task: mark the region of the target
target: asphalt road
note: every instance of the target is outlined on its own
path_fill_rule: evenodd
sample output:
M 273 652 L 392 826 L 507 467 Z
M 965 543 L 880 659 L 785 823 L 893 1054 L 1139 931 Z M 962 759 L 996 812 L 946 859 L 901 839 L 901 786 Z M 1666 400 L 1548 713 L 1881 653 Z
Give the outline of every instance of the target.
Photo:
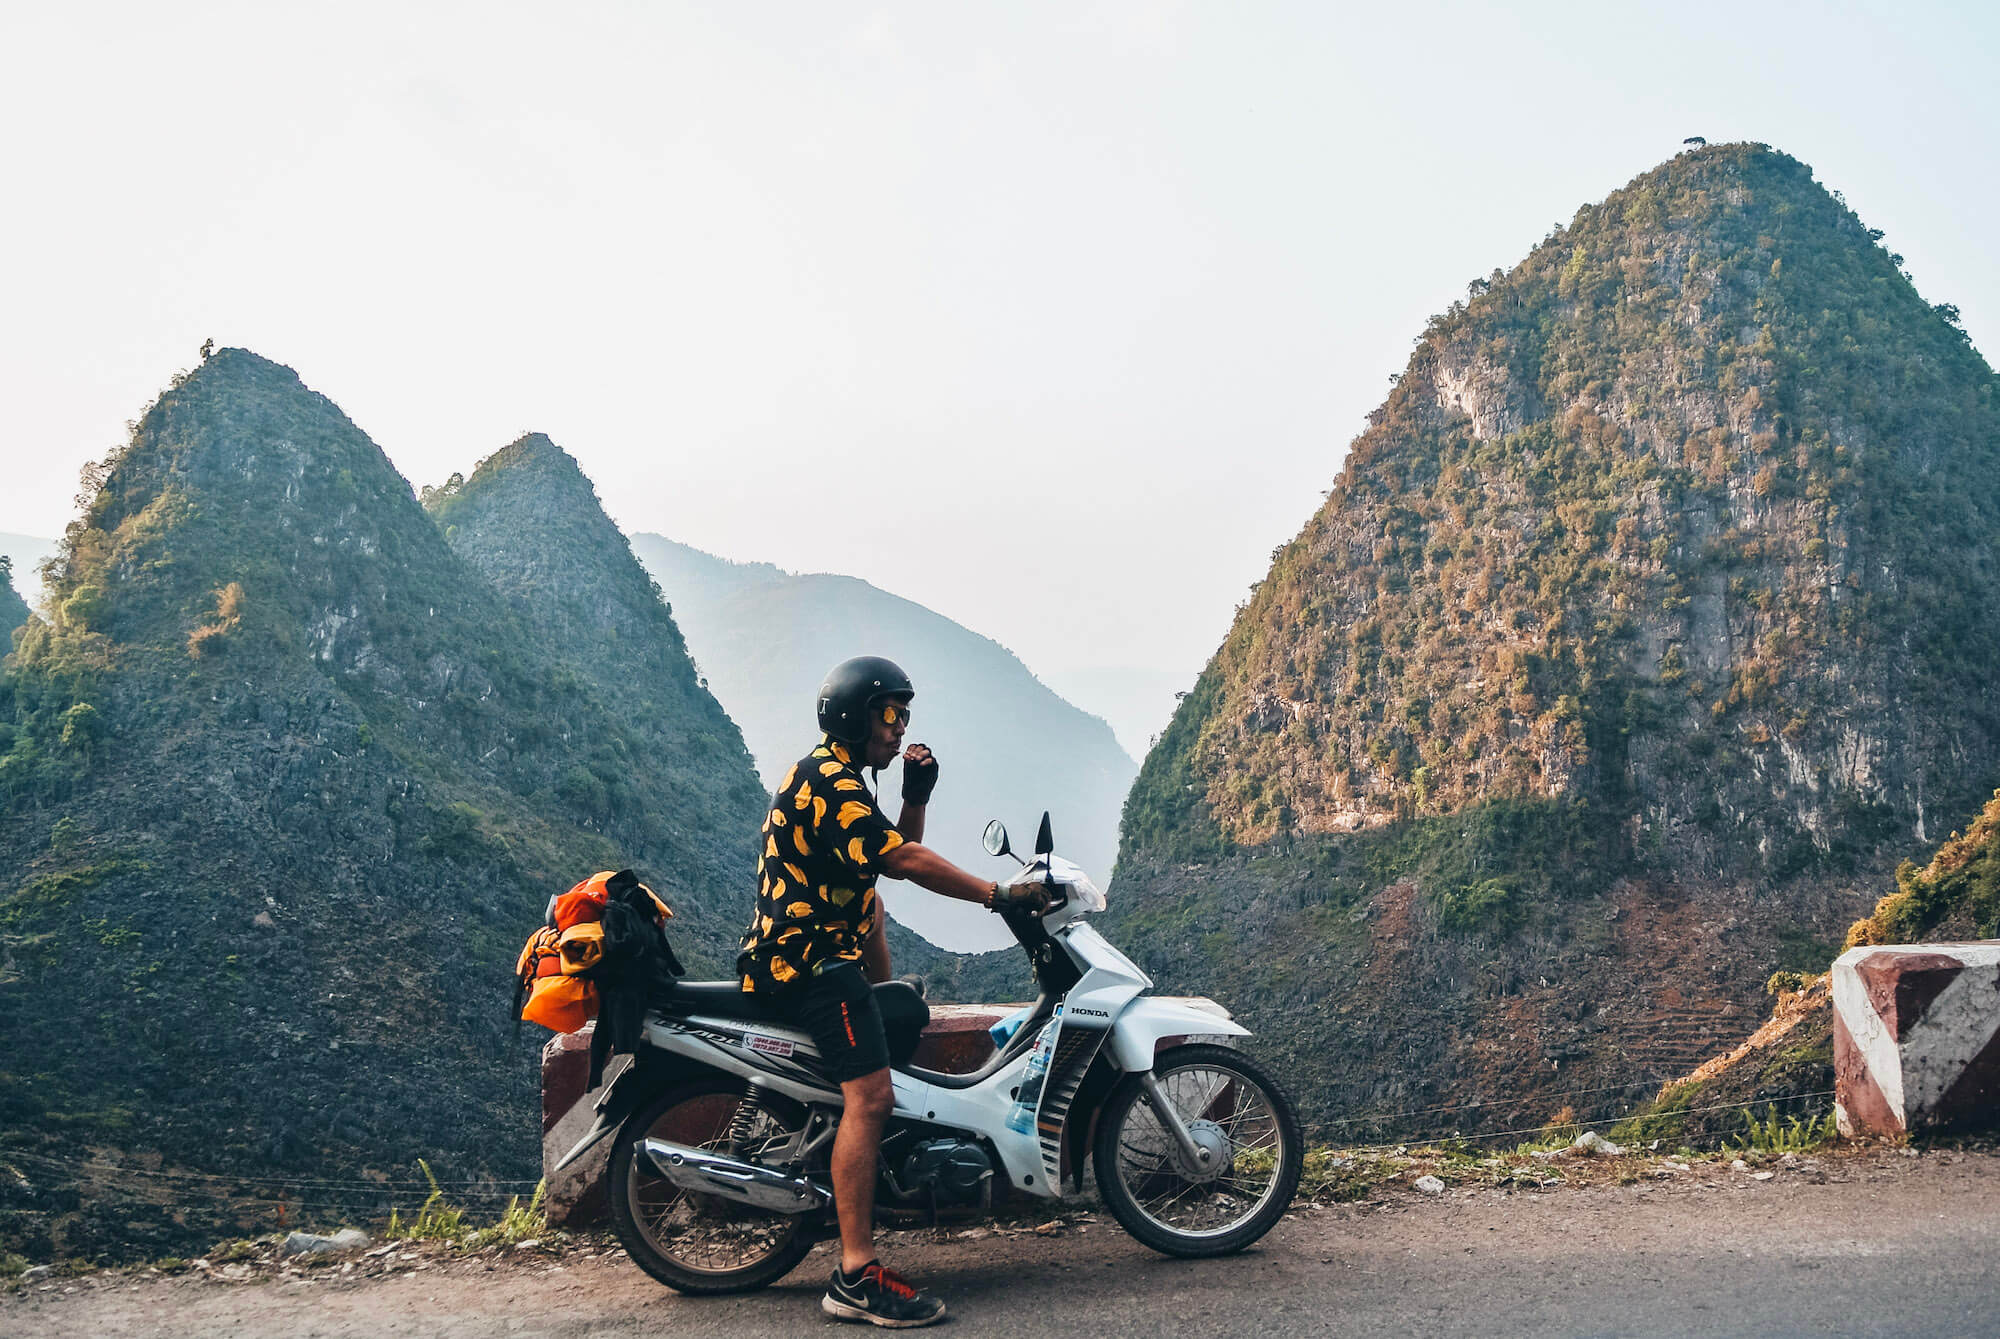
M 1766 1182 L 1720 1172 L 1618 1187 L 1537 1191 L 1455 1190 L 1439 1201 L 1396 1192 L 1377 1207 L 1346 1205 L 1301 1209 L 1252 1252 L 1216 1261 L 1172 1261 L 1138 1246 L 1103 1215 L 1059 1235 L 935 1239 L 928 1233 L 896 1234 L 884 1256 L 947 1299 L 952 1317 L 938 1334 L 1020 1336 L 1051 1333 L 1109 1339 L 1220 1335 L 1629 1336 L 1753 1335 L 1967 1336 L 2000 1334 L 2000 1157 L 1983 1152 L 1829 1160 L 1825 1182 L 1789 1172 Z M 824 1246 L 782 1285 L 748 1297 L 692 1300 L 657 1287 L 615 1253 L 554 1263 L 452 1263 L 372 1281 L 325 1278 L 228 1284 L 191 1279 L 108 1276 L 0 1301 L 0 1334 L 12 1339 L 99 1336 L 602 1336 L 712 1335 L 781 1337 L 840 1332 L 816 1307 L 828 1262 Z

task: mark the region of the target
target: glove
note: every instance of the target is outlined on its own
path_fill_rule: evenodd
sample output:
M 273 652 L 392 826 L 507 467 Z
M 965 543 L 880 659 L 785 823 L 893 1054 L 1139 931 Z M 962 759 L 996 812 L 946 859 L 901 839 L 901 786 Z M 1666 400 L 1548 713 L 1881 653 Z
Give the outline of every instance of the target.
M 938 781 L 939 765 L 927 745 L 917 744 L 909 747 L 903 755 L 902 798 L 905 804 L 927 805 Z
M 988 909 L 995 912 L 1027 911 L 1039 914 L 1047 908 L 1051 900 L 1050 889 L 1040 881 L 1016 884 L 996 883 L 989 894 Z

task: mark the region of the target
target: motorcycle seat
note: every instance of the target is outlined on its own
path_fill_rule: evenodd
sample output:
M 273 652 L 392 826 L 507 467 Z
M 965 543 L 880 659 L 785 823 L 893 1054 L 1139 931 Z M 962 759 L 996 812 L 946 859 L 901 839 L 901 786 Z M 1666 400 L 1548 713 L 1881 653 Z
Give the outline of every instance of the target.
M 781 993 L 764 995 L 742 991 L 738 980 L 694 981 L 676 980 L 673 992 L 656 1005 L 664 1012 L 681 1016 L 705 1015 L 712 1018 L 800 1027 L 796 1016 L 797 1004 Z M 872 988 L 882 1018 L 892 1066 L 906 1066 L 929 1019 L 929 1010 L 918 991 L 904 980 L 875 983 Z M 944 1086 L 963 1086 L 948 1079 Z
M 661 1005 L 677 1012 L 706 1014 L 711 1016 L 753 1021 L 766 1021 L 780 1016 L 774 999 L 743 991 L 739 980 L 707 981 L 675 981 L 673 992 Z

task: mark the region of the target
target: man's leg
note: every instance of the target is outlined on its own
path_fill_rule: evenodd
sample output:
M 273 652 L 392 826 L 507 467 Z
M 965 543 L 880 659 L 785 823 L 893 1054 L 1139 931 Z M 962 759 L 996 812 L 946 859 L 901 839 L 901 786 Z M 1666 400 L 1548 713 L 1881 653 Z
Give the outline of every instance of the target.
M 817 976 L 805 999 L 804 1018 L 834 1076 L 861 1071 L 857 1078 L 842 1078 L 843 1110 L 833 1147 L 831 1168 L 841 1239 L 841 1264 L 822 1299 L 822 1310 L 838 1318 L 901 1327 L 929 1324 L 944 1317 L 945 1305 L 878 1263 L 873 1246 L 873 1211 L 882 1134 L 895 1103 L 883 1022 L 873 994 L 857 968 L 847 964 Z
M 885 1068 L 842 1084 L 844 1107 L 832 1150 L 831 1170 L 841 1239 L 841 1267 L 849 1273 L 856 1273 L 876 1258 L 873 1242 L 873 1212 L 881 1136 L 894 1102 L 889 1070 Z

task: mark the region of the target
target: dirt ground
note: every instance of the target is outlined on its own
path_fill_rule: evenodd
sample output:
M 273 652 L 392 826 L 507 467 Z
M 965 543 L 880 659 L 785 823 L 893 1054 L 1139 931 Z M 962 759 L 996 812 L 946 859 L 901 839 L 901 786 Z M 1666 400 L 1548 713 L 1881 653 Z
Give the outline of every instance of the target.
M 1216 1261 L 1172 1261 L 1139 1246 L 1101 1212 L 1073 1213 L 1058 1226 L 901 1232 L 884 1239 L 884 1257 L 948 1300 L 953 1333 L 1017 1335 L 1029 1327 L 1105 1336 L 1370 1334 L 1673 1335 L 1709 1334 L 1980 1335 L 2000 1333 L 2000 1273 L 1992 1265 L 2000 1230 L 2000 1154 L 1990 1151 L 1885 1151 L 1817 1157 L 1758 1178 L 1718 1160 L 1675 1172 L 1665 1158 L 1629 1184 L 1452 1187 L 1439 1197 L 1387 1186 L 1363 1203 L 1301 1205 L 1253 1251 Z M 831 1327 L 816 1305 L 831 1258 L 825 1245 L 778 1287 L 735 1299 L 686 1299 L 649 1281 L 607 1239 L 581 1237 L 555 1251 L 545 1244 L 469 1255 L 406 1246 L 311 1267 L 212 1265 L 175 1274 L 141 1270 L 37 1280 L 0 1299 L 0 1334 L 12 1339 L 118 1336 L 636 1336 L 675 1332 L 796 1338 L 802 1327 Z

